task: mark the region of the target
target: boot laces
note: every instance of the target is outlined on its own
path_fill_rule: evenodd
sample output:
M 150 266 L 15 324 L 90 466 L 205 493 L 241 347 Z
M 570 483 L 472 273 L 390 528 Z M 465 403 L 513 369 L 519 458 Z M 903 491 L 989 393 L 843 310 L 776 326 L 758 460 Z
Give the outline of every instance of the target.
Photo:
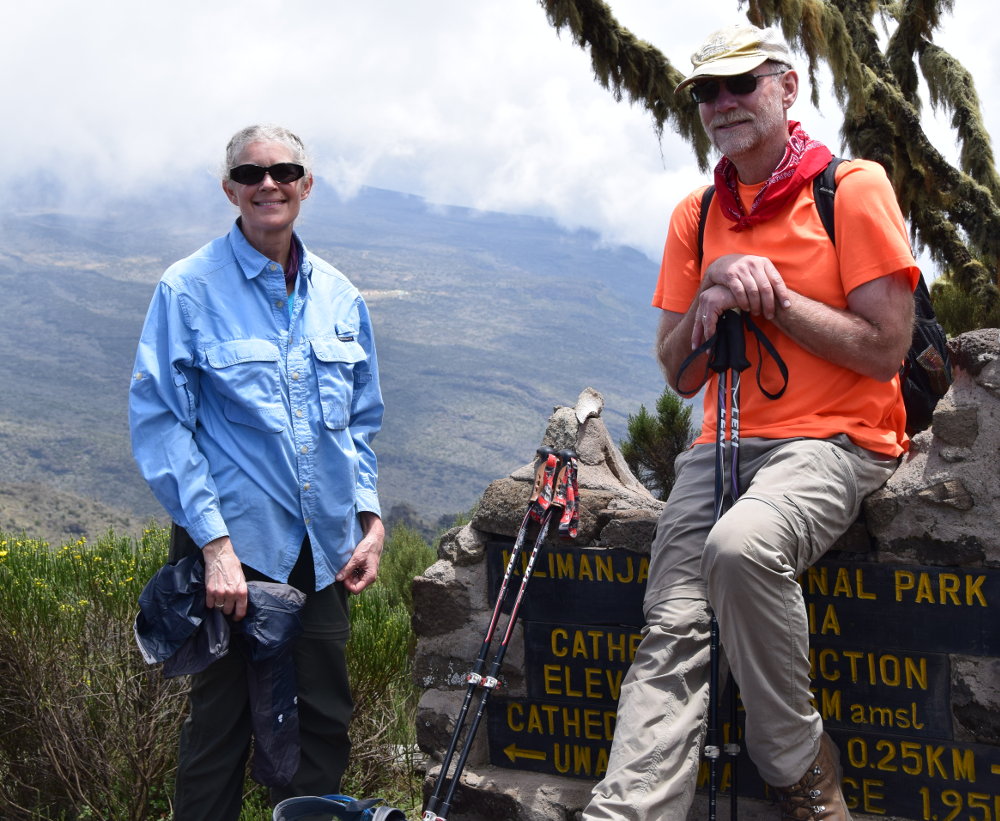
M 802 780 L 788 789 L 778 791 L 781 797 L 780 806 L 782 813 L 782 821 L 804 821 L 811 817 L 820 815 L 826 809 L 825 805 L 813 803 L 822 796 L 822 791 L 813 786 L 822 774 L 822 769 L 818 765 L 811 768 Z

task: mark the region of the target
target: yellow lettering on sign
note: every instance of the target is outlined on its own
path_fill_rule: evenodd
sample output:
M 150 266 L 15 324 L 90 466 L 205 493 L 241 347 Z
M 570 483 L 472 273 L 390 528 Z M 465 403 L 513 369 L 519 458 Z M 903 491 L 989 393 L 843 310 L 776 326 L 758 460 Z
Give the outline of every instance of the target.
M 973 751 L 968 749 L 964 750 L 953 748 L 952 752 L 953 768 L 956 780 L 963 780 L 974 784 L 976 780 L 975 771 L 975 760 Z
M 885 793 L 876 790 L 884 787 L 884 782 L 871 779 L 862 779 L 862 803 L 861 808 L 865 813 L 872 814 L 885 815 L 886 811 L 883 805 L 875 802 L 885 801 Z
M 986 577 L 982 575 L 943 573 L 938 574 L 936 580 L 931 573 L 924 571 L 917 572 L 899 569 L 894 572 L 894 589 L 896 602 L 908 600 L 917 603 L 950 604 L 960 606 L 988 606 L 983 589 Z
M 845 798 L 845 802 L 849 810 L 862 811 L 872 814 L 881 815 L 886 815 L 886 809 L 876 802 L 884 800 L 885 796 L 881 791 L 886 786 L 884 781 L 873 779 L 863 779 L 859 781 L 851 777 L 845 777 L 841 783 Z
M 556 771 L 565 775 L 585 776 L 595 780 L 600 777 L 607 771 L 608 751 L 603 747 L 596 750 L 588 746 L 562 743 L 554 743 L 553 748 L 553 760 Z
M 562 722 L 564 734 L 570 737 L 580 737 L 582 730 L 582 723 L 580 711 L 567 708 L 562 708 Z
M 842 720 L 842 694 L 840 690 L 833 690 L 826 688 L 820 688 L 818 693 L 819 697 L 818 703 L 815 697 L 812 700 L 814 706 L 820 714 L 824 721 L 830 720 L 838 722 Z
M 613 735 L 617 713 L 612 709 L 569 707 L 565 705 L 509 702 L 506 709 L 507 726 L 512 732 L 543 735 L 551 735 L 570 738 L 585 738 L 590 740 L 611 742 Z
M 608 632 L 600 629 L 576 630 L 571 631 L 561 627 L 553 627 L 549 634 L 549 649 L 553 657 L 559 659 L 573 658 L 594 662 L 629 663 L 634 659 L 636 649 L 641 639 L 641 633 Z
M 604 556 L 596 556 L 595 561 L 597 569 L 597 581 L 614 582 L 613 563 L 612 556 L 606 555 Z
M 611 634 L 607 634 L 608 652 L 608 661 L 618 661 L 622 662 L 631 661 L 631 658 L 626 656 L 626 638 L 625 634 L 620 634 L 616 637 Z
M 828 568 L 813 566 L 808 569 L 805 576 L 805 581 L 804 585 L 810 594 L 816 594 L 824 596 L 828 595 L 829 589 Z
M 618 700 L 625 671 L 591 667 L 579 669 L 553 663 L 542 665 L 542 681 L 544 693 L 550 697 L 584 698 L 595 701 Z
M 637 582 L 644 585 L 648 578 L 649 566 L 649 557 L 644 557 L 640 561 L 639 568 L 639 572 Z
M 917 719 L 917 703 L 911 702 L 907 707 L 894 708 L 860 704 L 851 704 L 850 709 L 850 721 L 854 724 L 892 730 L 919 730 L 924 729 L 926 725 Z
M 846 759 L 852 768 L 860 770 L 871 769 L 887 772 L 902 772 L 914 776 L 923 776 L 949 781 L 963 781 L 974 784 L 977 780 L 975 756 L 972 750 L 916 741 L 881 739 L 873 743 L 862 737 L 851 737 L 846 744 Z
M 831 604 L 827 604 L 820 614 L 817 611 L 817 607 L 815 603 L 809 603 L 807 609 L 808 622 L 810 634 L 817 634 L 824 635 L 829 634 L 836 635 L 840 635 L 841 630 L 835 607 Z M 821 623 L 817 627 L 817 619 L 821 617 Z
M 864 584 L 864 568 L 839 567 L 835 569 L 835 576 L 831 592 L 830 575 L 833 568 L 815 566 L 808 569 L 804 575 L 799 578 L 800 585 L 811 595 L 843 597 L 867 600 L 877 600 L 877 594 L 866 590 Z
M 554 628 L 550 634 L 550 650 L 553 656 L 557 658 L 564 658 L 569 654 L 565 644 L 568 640 L 568 631 L 563 628 Z
M 555 664 L 547 664 L 543 666 L 543 688 L 546 695 L 556 696 L 561 694 L 559 678 L 559 673 L 564 668 Z
M 617 581 L 623 583 L 628 583 L 634 581 L 635 573 L 634 563 L 632 557 L 628 556 L 625 560 L 626 565 L 626 569 L 624 573 L 619 571 L 616 576 Z
M 982 591 L 982 587 L 986 579 L 985 575 L 980 575 L 972 579 L 972 577 L 967 575 L 965 588 L 966 596 L 966 605 L 971 606 L 974 602 L 983 607 L 987 606 L 986 598 Z
M 850 598 L 873 600 L 877 599 L 877 595 L 864 590 L 863 570 L 859 568 L 853 568 L 842 567 L 837 569 L 837 574 L 833 589 L 833 596 L 844 596 Z
M 841 672 L 834 666 L 841 656 L 846 660 L 849 671 L 849 678 L 852 683 L 863 683 L 910 689 L 929 690 L 929 672 L 926 658 L 901 657 L 888 653 L 883 654 L 867 651 L 843 650 L 839 656 L 836 650 L 829 649 L 821 651 L 818 658 L 811 649 L 810 654 L 813 675 L 833 682 L 840 678 Z
M 523 706 L 515 702 L 508 702 L 506 713 L 507 721 L 507 725 L 509 729 L 515 732 L 519 732 L 523 731 L 525 726 L 523 720 Z

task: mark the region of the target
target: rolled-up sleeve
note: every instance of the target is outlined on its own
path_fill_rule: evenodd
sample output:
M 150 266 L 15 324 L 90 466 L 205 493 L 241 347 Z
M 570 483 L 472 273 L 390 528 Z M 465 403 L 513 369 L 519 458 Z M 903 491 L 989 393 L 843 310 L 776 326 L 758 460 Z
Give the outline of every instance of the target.
M 199 398 L 199 372 L 194 366 L 192 333 L 185 319 L 182 299 L 168 284 L 161 282 L 154 293 L 141 334 L 132 375 L 129 399 L 129 421 L 133 456 L 155 496 L 175 521 L 186 529 L 199 546 L 228 533 L 220 510 L 218 494 L 206 460 L 195 442 L 196 416 Z

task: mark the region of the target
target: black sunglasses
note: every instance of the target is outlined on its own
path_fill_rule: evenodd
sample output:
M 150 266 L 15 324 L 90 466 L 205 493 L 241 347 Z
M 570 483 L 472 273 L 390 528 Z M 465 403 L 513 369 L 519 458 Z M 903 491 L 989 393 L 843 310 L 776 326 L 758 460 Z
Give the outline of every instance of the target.
M 721 84 L 724 83 L 727 90 L 734 95 L 746 95 L 755 91 L 757 87 L 757 80 L 764 77 L 775 76 L 787 73 L 783 70 L 762 74 L 744 74 L 722 78 L 709 79 L 695 84 L 690 87 L 691 95 L 696 104 L 712 103 L 718 96 L 721 90 Z
M 299 164 L 286 162 L 272 165 L 268 167 L 264 167 L 253 164 L 246 164 L 237 166 L 230 169 L 229 174 L 231 180 L 244 185 L 254 185 L 259 183 L 263 180 L 265 175 L 269 175 L 275 183 L 291 183 L 303 177 L 305 173 L 304 167 Z

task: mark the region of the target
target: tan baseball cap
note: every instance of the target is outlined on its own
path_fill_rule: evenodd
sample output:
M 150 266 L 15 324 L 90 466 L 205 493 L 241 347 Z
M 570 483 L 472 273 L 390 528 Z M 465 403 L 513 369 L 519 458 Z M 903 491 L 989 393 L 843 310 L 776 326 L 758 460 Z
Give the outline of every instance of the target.
M 675 94 L 701 77 L 733 76 L 750 72 L 768 60 L 773 60 L 791 64 L 790 50 L 779 32 L 773 28 L 763 29 L 747 24 L 736 24 L 721 29 L 710 35 L 691 59 L 694 69 L 675 89 Z

